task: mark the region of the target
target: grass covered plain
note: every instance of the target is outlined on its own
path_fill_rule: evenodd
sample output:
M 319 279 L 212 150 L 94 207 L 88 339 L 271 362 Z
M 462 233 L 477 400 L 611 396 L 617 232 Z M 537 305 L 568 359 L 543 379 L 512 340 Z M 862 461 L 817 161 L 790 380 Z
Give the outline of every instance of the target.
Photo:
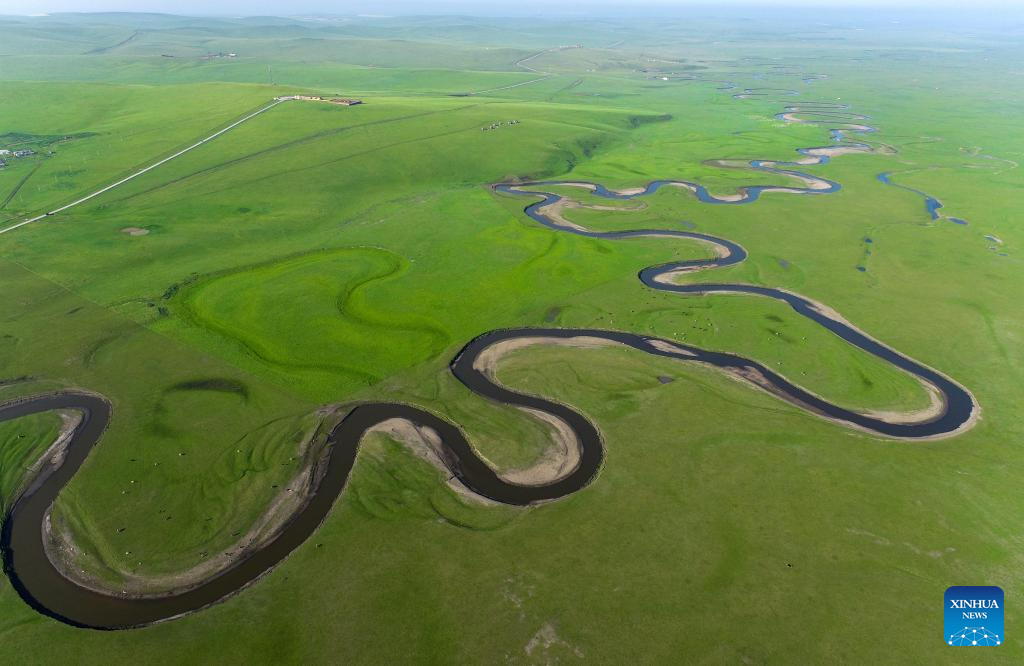
M 6 583 L 0 586 L 0 638 L 24 662 L 436 662 L 509 663 L 958 661 L 940 639 L 939 600 L 949 584 L 1000 584 L 1012 601 L 1021 589 L 1019 384 L 1024 380 L 1020 206 L 1020 89 L 1006 83 L 1020 60 L 1012 30 L 946 35 L 960 49 L 937 48 L 931 28 L 826 29 L 820 39 L 791 40 L 777 22 L 736 34 L 723 23 L 582 21 L 553 31 L 510 21 L 399 19 L 323 29 L 329 55 L 307 64 L 315 45 L 281 41 L 311 37 L 305 25 L 141 17 L 137 26 L 115 16 L 38 18 L 1 64 L 0 131 L 36 138 L 74 136 L 0 172 L 0 215 L 6 224 L 72 200 L 221 128 L 276 95 L 305 90 L 365 94 L 367 105 L 348 109 L 292 101 L 90 203 L 0 237 L 2 372 L 4 398 L 71 386 L 101 392 L 115 403 L 112 426 L 55 506 L 55 521 L 83 550 L 81 566 L 111 586 L 129 576 L 170 577 L 231 546 L 296 472 L 295 453 L 323 405 L 377 398 L 415 403 L 462 424 L 479 450 L 500 468 L 525 467 L 545 450 L 547 431 L 533 420 L 475 397 L 446 371 L 464 342 L 490 329 L 517 326 L 588 326 L 644 332 L 755 358 L 831 400 L 866 409 L 919 409 L 927 398 L 909 378 L 854 350 L 776 303 L 736 296 L 688 297 L 650 291 L 635 276 L 645 266 L 709 254 L 699 243 L 659 239 L 595 240 L 545 230 L 522 214 L 523 200 L 493 193 L 487 185 L 509 178 L 577 178 L 630 188 L 661 177 L 700 180 L 716 193 L 784 178 L 705 164 L 714 158 L 796 158 L 795 148 L 828 144 L 826 129 L 776 121 L 783 101 L 840 99 L 867 116 L 896 155 L 848 155 L 810 170 L 844 185 L 835 195 L 809 197 L 768 195 L 753 205 L 711 207 L 679 191 L 658 193 L 638 211 L 568 210 L 569 220 L 596 229 L 689 228 L 737 241 L 751 256 L 739 266 L 689 276 L 690 281 L 743 282 L 790 289 L 831 306 L 875 337 L 967 385 L 982 405 L 982 419 L 970 433 L 934 443 L 890 442 L 843 429 L 712 372 L 628 351 L 531 347 L 509 356 L 498 369 L 502 382 L 578 407 L 603 429 L 607 462 L 593 485 L 561 501 L 526 510 L 474 505 L 451 492 L 435 469 L 383 435 L 366 442 L 348 486 L 319 532 L 262 581 L 224 603 L 179 620 L 131 632 L 82 632 L 37 615 Z M 0 490 L 9 502 L 27 461 L 44 449 L 59 423 L 50 414 L 0 425 Z M 737 100 L 713 83 L 657 79 L 678 69 L 749 87 L 794 88 L 800 97 Z M 529 63 L 554 75 L 535 84 L 469 97 L 449 96 L 531 79 L 514 61 L 550 46 L 580 42 L 585 48 L 551 52 Z M 883 171 L 940 199 L 966 226 L 930 221 L 918 196 L 876 181 Z M 199 27 L 239 52 L 239 59 L 199 60 Z M 1019 662 L 1024 640 L 1010 633 L 1005 644 L 977 658 Z M 1008 629 L 1020 623 L 1019 603 L 1006 607 Z M 419 36 L 405 51 L 390 39 Z M 351 39 L 373 43 L 358 58 Z M 862 639 L 897 634 L 897 643 Z M 584 205 L 596 198 L 568 189 Z

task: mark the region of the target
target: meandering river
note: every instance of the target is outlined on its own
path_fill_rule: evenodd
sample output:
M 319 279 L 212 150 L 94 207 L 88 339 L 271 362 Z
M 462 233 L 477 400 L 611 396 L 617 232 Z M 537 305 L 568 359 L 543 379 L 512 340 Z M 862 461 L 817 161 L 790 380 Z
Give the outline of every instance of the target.
M 679 180 L 655 180 L 636 190 L 616 192 L 598 183 L 563 181 L 495 184 L 495 193 L 529 199 L 523 211 L 531 219 L 555 231 L 614 241 L 642 236 L 692 239 L 714 247 L 716 258 L 681 261 L 645 268 L 637 277 L 650 289 L 689 295 L 729 293 L 776 299 L 859 349 L 917 378 L 939 401 L 927 415 L 885 418 L 844 408 L 806 390 L 755 360 L 635 333 L 600 329 L 530 328 L 493 330 L 469 342 L 450 363 L 451 374 L 476 394 L 502 404 L 535 410 L 567 425 L 579 448 L 578 462 L 568 473 L 540 485 L 509 483 L 486 463 L 456 424 L 413 405 L 385 402 L 364 403 L 351 410 L 329 434 L 324 473 L 313 495 L 273 539 L 239 558 L 231 567 L 193 588 L 157 598 L 138 598 L 89 590 L 68 579 L 47 556 L 43 532 L 54 500 L 84 462 L 114 416 L 111 404 L 101 396 L 77 390 L 23 398 L 0 405 L 0 422 L 44 411 L 74 409 L 84 414 L 61 455 L 46 461 L 13 504 L 0 537 L 4 568 L 22 599 L 39 612 L 79 628 L 114 629 L 137 627 L 174 618 L 222 601 L 260 578 L 315 533 L 345 486 L 364 435 L 372 428 L 391 419 L 403 419 L 437 433 L 443 463 L 472 492 L 504 504 L 523 505 L 558 499 L 579 491 L 594 480 L 601 467 L 604 450 L 600 431 L 588 418 L 569 406 L 513 390 L 498 383 L 480 359 L 496 346 L 514 341 L 550 342 L 599 339 L 656 356 L 717 368 L 812 414 L 861 431 L 892 438 L 923 439 L 953 435 L 971 426 L 979 408 L 969 392 L 949 377 L 902 354 L 868 335 L 822 304 L 786 290 L 747 284 L 678 284 L 678 275 L 735 264 L 747 258 L 746 250 L 730 240 L 690 231 L 654 229 L 597 232 L 569 223 L 556 212 L 566 199 L 550 189 L 557 186 L 578 186 L 606 199 L 633 199 L 648 196 L 665 187 L 680 187 L 706 204 L 750 204 L 766 193 L 821 195 L 837 191 L 841 185 L 801 169 L 822 164 L 841 154 L 872 151 L 870 144 L 848 140 L 847 135 L 873 132 L 865 116 L 849 113 L 844 105 L 814 102 L 789 105 L 778 117 L 786 121 L 826 125 L 835 142 L 829 146 L 799 149 L 800 159 L 792 161 L 751 160 L 739 165 L 723 162 L 719 166 L 746 168 L 788 177 L 800 185 L 754 185 L 741 187 L 735 195 L 715 196 L 699 183 Z M 748 89 L 736 95 L 741 98 L 770 94 L 766 89 Z

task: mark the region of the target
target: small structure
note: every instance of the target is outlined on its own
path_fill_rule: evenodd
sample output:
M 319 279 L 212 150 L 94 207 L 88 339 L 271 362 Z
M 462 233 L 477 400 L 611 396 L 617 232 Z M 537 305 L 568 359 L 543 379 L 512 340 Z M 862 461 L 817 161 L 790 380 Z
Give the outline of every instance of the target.
M 23 149 L 19 150 L 15 150 L 12 155 L 17 158 L 25 157 L 30 156 L 35 154 L 35 151 L 28 149 Z
M 364 102 L 360 99 L 337 97 L 326 97 L 318 95 L 300 94 L 274 98 L 278 100 L 292 100 L 315 101 L 322 101 L 337 105 L 350 106 L 361 104 Z

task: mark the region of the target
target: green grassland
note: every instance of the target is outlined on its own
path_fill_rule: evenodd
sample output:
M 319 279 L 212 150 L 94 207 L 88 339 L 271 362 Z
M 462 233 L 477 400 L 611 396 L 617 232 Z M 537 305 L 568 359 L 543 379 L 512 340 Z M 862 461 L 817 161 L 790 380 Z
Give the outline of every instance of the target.
M 0 477 L 0 508 L 5 513 L 10 508 L 8 503 L 25 481 L 27 473 L 58 435 L 60 427 L 60 420 L 58 416 L 50 413 L 29 416 L 13 421 L 0 424 L 0 451 L 2 470 Z
M 375 399 L 414 403 L 461 424 L 481 453 L 502 470 L 530 465 L 548 446 L 545 426 L 473 395 L 446 371 L 449 362 L 472 337 L 503 326 L 597 327 L 646 333 L 754 358 L 828 399 L 863 410 L 919 409 L 928 399 L 916 382 L 773 302 L 740 296 L 697 297 L 651 291 L 635 275 L 646 266 L 711 255 L 700 242 L 652 238 L 610 241 L 553 232 L 521 214 L 526 199 L 494 193 L 488 185 L 507 179 L 583 179 L 626 189 L 657 179 L 699 180 L 717 194 L 755 183 L 793 184 L 783 176 L 707 165 L 708 159 L 796 159 L 795 148 L 828 144 L 826 129 L 778 122 L 776 98 L 739 100 L 708 82 L 651 79 L 657 73 L 696 72 L 741 86 L 796 89 L 794 100 L 843 100 L 881 130 L 868 139 L 896 147 L 897 154 L 847 155 L 808 170 L 844 185 L 838 194 L 804 197 L 770 194 L 751 206 L 705 205 L 680 190 L 664 191 L 616 211 L 570 208 L 565 217 L 590 229 L 686 228 L 734 240 L 750 253 L 740 266 L 689 275 L 686 282 L 741 282 L 789 289 L 826 304 L 878 339 L 963 383 L 983 406 L 981 422 L 967 434 L 937 442 L 892 442 L 844 429 L 707 369 L 622 349 L 527 348 L 508 355 L 497 374 L 508 385 L 575 406 L 600 426 L 607 443 L 606 463 L 593 485 L 565 499 L 528 509 L 481 505 L 454 493 L 435 469 L 383 434 L 367 438 L 346 489 L 321 529 L 270 575 L 222 605 L 144 630 L 105 633 L 76 630 L 36 614 L 0 579 L 0 642 L 24 663 L 581 663 L 958 662 L 941 640 L 941 594 L 950 584 L 999 584 L 1007 592 L 1007 642 L 977 658 L 1010 664 L 1022 658 L 1020 487 L 1024 245 L 1019 192 L 1024 188 L 1021 89 L 1011 84 L 1021 60 L 1012 29 L 951 32 L 929 23 L 913 29 L 868 22 L 874 31 L 771 20 L 581 21 L 570 26 L 462 18 L 355 20 L 314 27 L 301 21 L 72 15 L 0 21 L 15 36 L 0 56 L 0 135 L 39 148 L 0 171 L 0 221 L 4 226 L 62 205 L 195 142 L 280 95 L 309 91 L 362 95 L 368 103 L 348 108 L 292 100 L 84 205 L 0 236 L 0 400 L 70 386 L 101 392 L 115 404 L 112 426 L 55 505 L 54 524 L 80 546 L 80 567 L 112 587 L 130 576 L 169 577 L 229 548 L 297 472 L 299 446 L 319 424 L 318 407 Z M 0 506 L 6 506 L 60 425 L 52 413 L 0 424 Z M 919 196 L 876 181 L 887 170 L 901 183 L 935 195 L 967 226 L 929 219 Z M 551 77 L 523 86 L 464 96 L 538 78 L 515 63 L 546 48 L 578 43 L 528 62 Z M 610 204 L 575 188 L 559 189 L 582 204 Z M 224 50 L 238 58 L 199 59 Z

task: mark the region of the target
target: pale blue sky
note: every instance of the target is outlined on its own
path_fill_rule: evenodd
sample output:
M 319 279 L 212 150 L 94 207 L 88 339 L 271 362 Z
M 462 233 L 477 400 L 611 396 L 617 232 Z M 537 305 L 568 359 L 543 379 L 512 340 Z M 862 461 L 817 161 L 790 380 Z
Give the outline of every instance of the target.
M 449 13 L 500 15 L 504 13 L 576 13 L 600 7 L 606 13 L 618 6 L 627 11 L 638 7 L 676 9 L 692 6 L 745 6 L 770 7 L 774 6 L 887 8 L 906 7 L 935 8 L 956 8 L 965 6 L 965 0 L 637 0 L 560 0 L 554 3 L 537 0 L 419 0 L 250 0 L 0 0 L 0 14 L 25 14 L 55 12 L 129 11 L 205 15 L 260 15 L 341 14 L 370 13 L 374 14 Z M 1022 7 L 1024 0 L 973 0 L 967 10 L 975 14 L 983 7 L 1006 9 Z

